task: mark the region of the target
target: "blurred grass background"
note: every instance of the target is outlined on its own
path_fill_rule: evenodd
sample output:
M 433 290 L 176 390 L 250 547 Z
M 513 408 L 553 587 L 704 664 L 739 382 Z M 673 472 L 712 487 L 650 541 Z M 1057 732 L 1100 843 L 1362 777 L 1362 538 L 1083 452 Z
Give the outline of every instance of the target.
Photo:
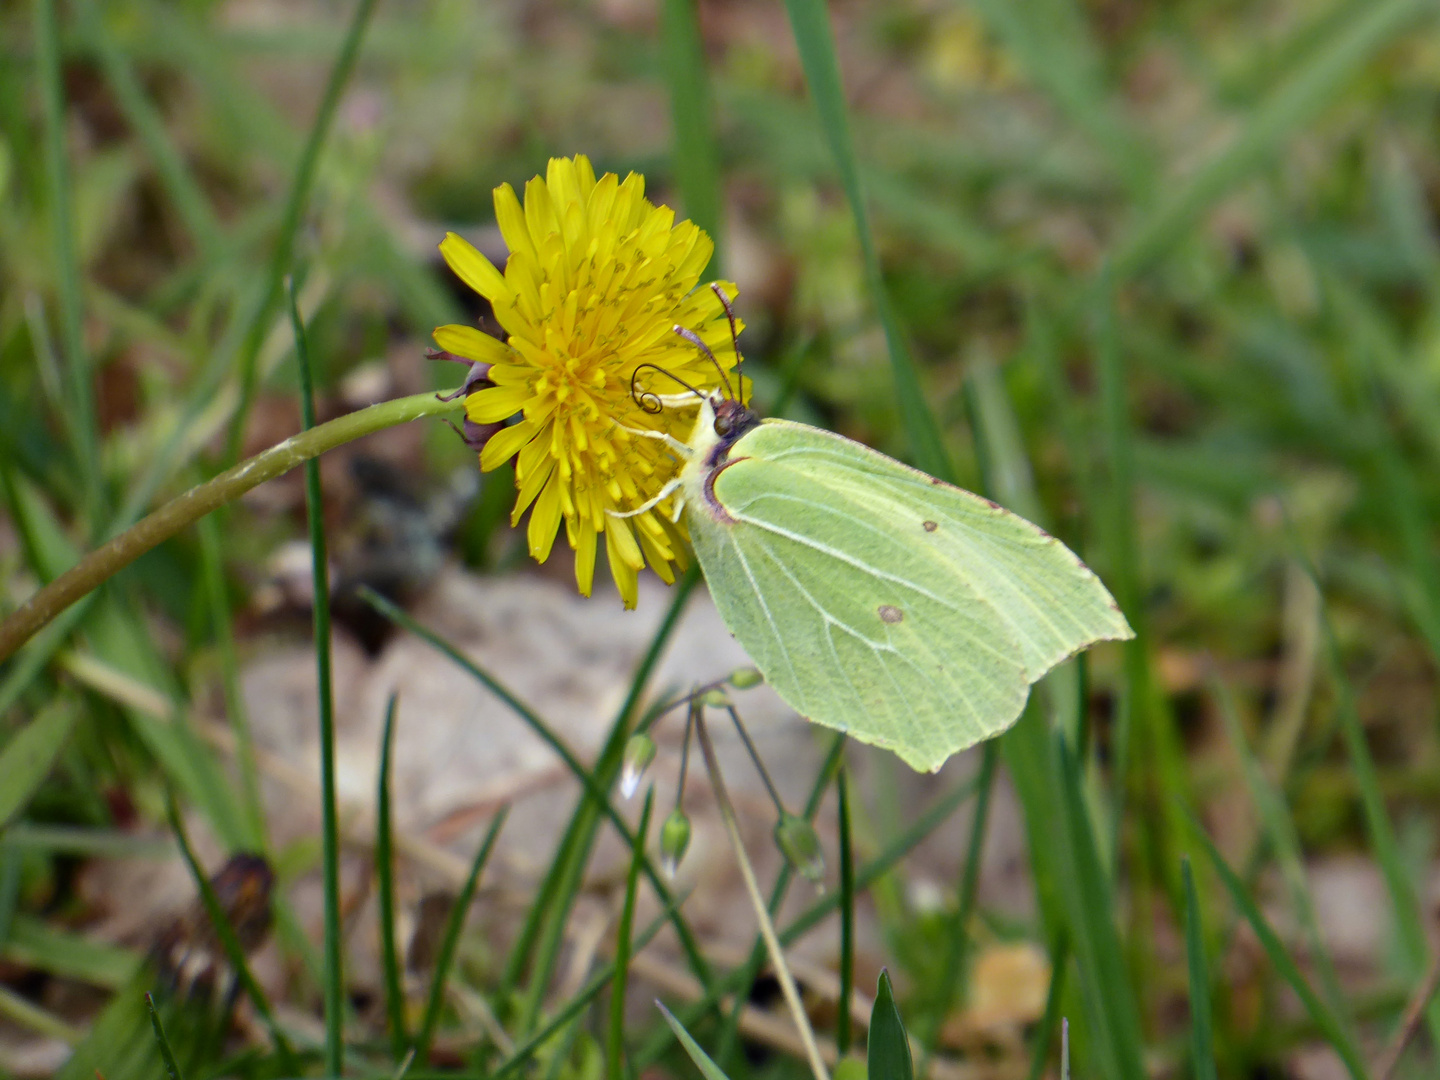
M 996 496 L 1064 536 L 1109 582 L 1141 637 L 1048 681 L 1023 722 L 985 757 L 1006 767 L 1028 816 L 1038 923 L 978 911 L 962 881 L 938 921 L 892 912 L 889 928 L 912 1033 L 935 1033 L 965 990 L 963 942 L 975 917 L 1050 949 L 1084 1076 L 1374 1075 L 1434 952 L 1440 567 L 1440 253 L 1434 223 L 1440 192 L 1440 46 L 1433 3 L 1410 0 L 1138 3 L 1133 0 L 897 0 L 823 5 L 665 0 L 518 3 L 39 0 L 0 8 L 0 578 L 9 607 L 160 500 L 296 430 L 298 384 L 281 280 L 294 272 L 323 417 L 383 397 L 455 383 L 422 359 L 431 326 L 484 316 L 439 264 L 434 244 L 454 227 L 500 259 L 490 189 L 543 171 L 548 156 L 586 152 L 600 170 L 644 172 L 650 194 L 713 230 L 723 273 L 737 282 L 758 398 Z M 78 1040 L 96 1015 L 55 991 L 66 979 L 113 991 L 133 976 L 129 959 L 85 939 L 72 882 L 79 861 L 137 843 L 136 822 L 164 823 L 166 787 L 197 809 L 229 850 L 266 849 L 254 775 L 229 776 L 197 732 L 163 718 L 187 701 L 218 693 L 246 761 L 237 674 L 276 549 L 305 532 L 295 493 L 270 505 L 239 505 L 145 557 L 6 665 L 0 684 L 0 1016 L 16 1029 Z M 479 569 L 518 572 L 524 553 L 501 525 L 510 481 L 497 475 L 467 493 L 450 547 L 430 535 L 361 574 L 397 595 L 451 553 Z M 1332 962 L 1310 890 L 1319 864 L 1345 858 L 1377 875 L 1382 948 L 1373 966 Z M 406 435 L 408 460 L 440 484 L 465 472 L 471 455 L 438 424 Z M 318 1054 L 256 1038 L 224 1067 L 256 1077 L 320 1068 Z M 1208 953 L 1213 1062 L 1190 1039 L 1189 944 Z M 1435 1075 L 1440 1012 L 1434 1012 L 1395 1075 Z M 351 1071 L 377 1070 L 391 1043 L 352 1028 Z M 1044 1064 L 1054 1025 L 1030 1029 L 1016 1074 Z M 599 1075 L 571 1038 L 549 1069 Z M 799 1074 L 787 1058 L 754 1066 L 732 1053 L 726 1067 Z M 330 543 L 343 549 L 355 516 L 340 509 Z

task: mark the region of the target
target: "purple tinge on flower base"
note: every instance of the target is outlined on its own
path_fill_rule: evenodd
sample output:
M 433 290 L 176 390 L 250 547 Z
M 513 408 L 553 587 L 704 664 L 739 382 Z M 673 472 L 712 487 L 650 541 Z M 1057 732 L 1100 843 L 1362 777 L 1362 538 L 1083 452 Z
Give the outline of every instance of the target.
M 506 425 L 502 422 L 487 424 L 480 424 L 467 417 L 463 422 L 463 427 L 458 427 L 452 422 L 447 420 L 469 449 L 474 450 L 478 454 L 483 452 L 490 439 L 500 432 Z
M 448 402 L 470 394 L 481 388 L 481 384 L 490 385 L 489 378 L 490 364 L 471 360 L 443 350 L 431 349 L 426 352 L 426 359 L 469 364 L 469 370 L 461 387 L 452 393 L 436 396 L 441 401 Z
M 684 523 L 671 522 L 671 499 L 632 516 L 623 516 L 650 501 L 677 472 L 680 465 L 662 440 L 635 434 L 637 428 L 687 438 L 697 403 L 675 395 L 675 385 L 714 388 L 723 374 L 698 348 L 673 333 L 678 324 L 701 338 L 726 373 L 736 365 L 736 354 L 723 307 L 713 291 L 697 287 L 714 248 L 708 236 L 690 221 L 675 223 L 673 211 L 645 200 L 643 176 L 606 174 L 597 179 L 587 158 L 551 159 L 546 176 L 527 183 L 523 205 L 508 183 L 495 190 L 496 218 L 510 252 L 503 273 L 458 234 L 448 234 L 439 249 L 453 271 L 487 300 L 509 340 L 504 343 L 468 325 L 437 327 L 434 338 L 443 351 L 488 367 L 485 380 L 466 396 L 467 418 L 487 431 L 479 462 L 488 472 L 514 457 L 518 492 L 512 523 L 531 510 L 527 535 L 531 554 L 538 562 L 547 559 L 561 524 L 576 555 L 576 585 L 589 596 L 601 533 L 612 575 L 626 607 L 636 606 L 638 571 L 648 564 L 668 583 L 687 559 Z M 658 414 L 647 413 L 632 394 L 632 389 L 672 395 Z M 721 285 L 731 297 L 738 291 L 727 281 Z

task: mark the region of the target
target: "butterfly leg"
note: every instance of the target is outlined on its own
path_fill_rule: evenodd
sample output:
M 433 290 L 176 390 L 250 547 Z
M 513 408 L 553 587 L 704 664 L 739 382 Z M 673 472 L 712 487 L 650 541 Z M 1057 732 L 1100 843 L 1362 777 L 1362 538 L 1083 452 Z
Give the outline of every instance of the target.
M 655 439 L 665 442 L 670 449 L 680 455 L 683 460 L 688 460 L 691 455 L 692 451 L 688 444 L 677 439 L 667 433 L 651 429 L 632 427 L 617 423 L 616 427 L 636 436 Z
M 681 478 L 677 476 L 666 484 L 657 494 L 640 506 L 632 510 L 623 512 L 609 509 L 605 510 L 608 516 L 619 518 L 627 518 L 637 516 L 654 508 L 677 489 L 681 483 Z

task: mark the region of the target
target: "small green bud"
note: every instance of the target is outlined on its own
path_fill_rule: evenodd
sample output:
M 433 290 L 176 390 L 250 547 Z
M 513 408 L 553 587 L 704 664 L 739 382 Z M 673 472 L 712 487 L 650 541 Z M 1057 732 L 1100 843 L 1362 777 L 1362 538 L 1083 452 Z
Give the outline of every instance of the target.
M 822 881 L 824 869 L 824 858 L 818 834 L 806 820 L 788 812 L 783 812 L 775 830 L 775 839 L 780 849 L 791 866 L 808 880 L 818 883 Z
M 703 705 L 716 708 L 724 708 L 731 705 L 730 699 L 723 690 L 717 687 L 704 692 L 699 699 Z
M 690 820 L 681 808 L 677 807 L 667 817 L 662 825 L 660 835 L 660 849 L 662 869 L 668 877 L 673 878 L 690 842 L 691 830 Z
M 737 690 L 746 690 L 762 684 L 764 680 L 763 675 L 755 667 L 745 667 L 736 669 L 725 679 L 731 687 Z
M 620 785 L 622 797 L 628 799 L 634 795 L 644 774 L 656 755 L 656 745 L 649 733 L 641 732 L 630 737 L 624 752 Z

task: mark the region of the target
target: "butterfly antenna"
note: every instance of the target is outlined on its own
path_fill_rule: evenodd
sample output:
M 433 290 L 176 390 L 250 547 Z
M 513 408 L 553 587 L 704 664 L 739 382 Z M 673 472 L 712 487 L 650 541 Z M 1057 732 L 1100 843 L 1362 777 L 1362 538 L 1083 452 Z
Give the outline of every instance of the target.
M 743 358 L 738 345 L 738 333 L 737 324 L 730 298 L 723 288 L 717 283 L 711 282 L 710 287 L 719 299 L 723 307 L 729 323 L 732 339 L 732 346 L 735 356 L 735 368 L 736 380 L 743 396 L 743 378 L 741 374 L 741 366 Z
M 677 324 L 673 328 L 674 332 L 697 347 L 711 362 L 715 367 L 720 376 L 725 388 L 727 398 L 734 400 L 735 394 L 727 373 L 710 349 L 696 333 Z
M 631 376 L 631 396 L 638 406 L 647 413 L 654 415 L 660 413 L 664 406 L 659 394 L 650 390 L 644 390 L 639 387 L 637 381 L 639 374 L 646 368 L 652 369 L 670 378 L 700 398 L 705 398 L 705 394 L 690 383 L 657 364 L 647 362 L 637 365 Z

